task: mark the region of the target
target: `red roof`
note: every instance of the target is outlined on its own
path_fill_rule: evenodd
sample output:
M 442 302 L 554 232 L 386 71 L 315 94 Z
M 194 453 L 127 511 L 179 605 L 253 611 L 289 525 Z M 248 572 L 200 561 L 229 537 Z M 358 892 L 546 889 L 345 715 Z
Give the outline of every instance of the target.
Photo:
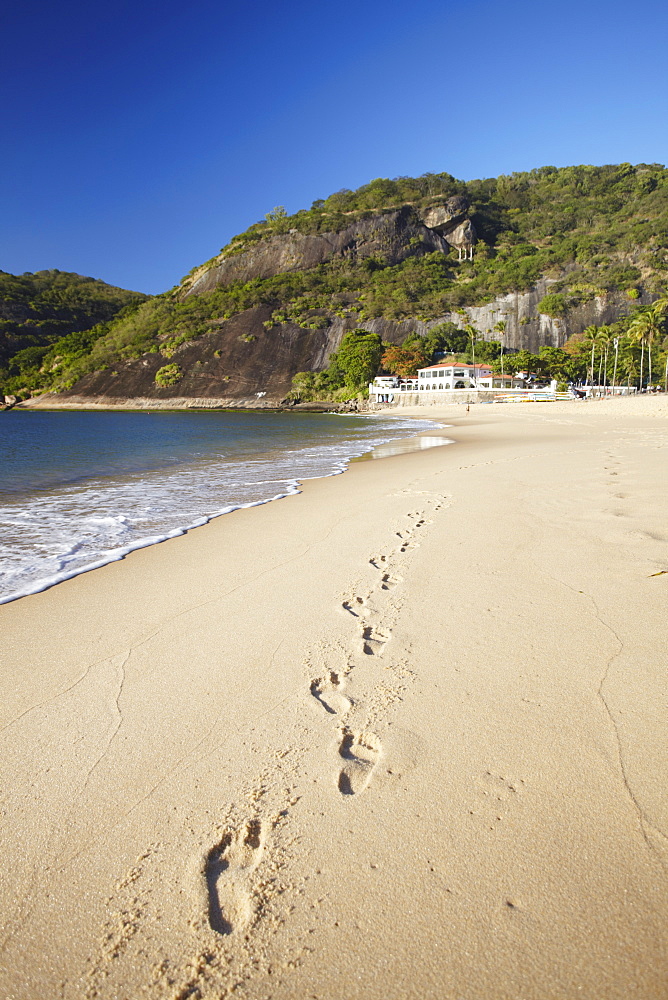
M 418 371 L 427 371 L 440 368 L 462 368 L 473 369 L 479 371 L 485 371 L 491 373 L 491 369 L 487 366 L 463 362 L 443 362 L 419 368 Z

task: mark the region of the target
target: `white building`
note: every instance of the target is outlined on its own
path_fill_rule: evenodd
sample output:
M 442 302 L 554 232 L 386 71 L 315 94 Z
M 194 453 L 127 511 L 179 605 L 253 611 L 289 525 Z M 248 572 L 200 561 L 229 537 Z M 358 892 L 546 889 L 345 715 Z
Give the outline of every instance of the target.
M 477 388 L 480 380 L 491 376 L 491 369 L 487 366 L 462 363 L 443 362 L 418 370 L 416 389 L 424 391 Z
M 478 387 L 486 389 L 521 389 L 526 388 L 526 383 L 523 377 L 519 375 L 503 375 L 490 373 L 490 376 L 481 376 L 478 380 Z
M 445 361 L 419 369 L 416 378 L 401 378 L 394 376 L 377 376 L 373 382 L 369 384 L 369 397 L 372 402 L 392 403 L 405 393 L 464 390 L 499 390 L 503 392 L 522 390 L 526 391 L 526 382 L 521 376 L 516 374 L 502 375 L 493 373 L 488 365 Z

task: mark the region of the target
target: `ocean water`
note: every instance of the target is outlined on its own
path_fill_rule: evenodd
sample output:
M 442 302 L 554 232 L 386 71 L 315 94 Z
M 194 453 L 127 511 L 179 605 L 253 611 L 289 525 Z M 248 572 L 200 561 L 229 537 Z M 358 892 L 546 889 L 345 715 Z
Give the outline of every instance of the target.
M 300 480 L 345 472 L 348 462 L 378 446 L 437 426 L 432 422 L 396 418 L 261 411 L 13 411 L 0 414 L 0 603 L 11 601 L 120 558 L 131 551 L 173 537 L 234 509 L 256 505 L 298 492 Z

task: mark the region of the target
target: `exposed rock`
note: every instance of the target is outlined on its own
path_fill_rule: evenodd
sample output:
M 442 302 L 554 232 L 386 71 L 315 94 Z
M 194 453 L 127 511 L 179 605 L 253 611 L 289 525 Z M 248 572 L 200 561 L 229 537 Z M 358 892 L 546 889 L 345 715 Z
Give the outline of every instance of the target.
M 505 321 L 504 345 L 511 348 L 525 349 L 537 354 L 543 345 L 561 347 L 574 333 L 579 333 L 591 324 L 600 325 L 614 322 L 629 313 L 635 305 L 648 305 L 656 297 L 644 292 L 638 300 L 630 300 L 623 292 L 611 292 L 570 308 L 561 318 L 554 318 L 538 312 L 538 305 L 554 283 L 554 279 L 542 278 L 528 292 L 516 292 L 498 297 L 488 304 L 477 307 L 466 307 L 466 317 L 450 312 L 445 318 L 462 325 L 469 321 L 485 340 L 499 340 L 499 333 L 493 329 L 498 321 Z
M 359 259 L 377 257 L 389 264 L 397 264 L 409 257 L 435 251 L 449 252 L 449 245 L 438 233 L 424 225 L 412 208 L 408 207 L 357 221 L 346 230 L 315 235 L 304 235 L 294 231 L 287 234 L 265 238 L 244 252 L 221 258 L 220 262 L 202 272 L 195 272 L 190 283 L 184 285 L 186 295 L 203 293 L 232 282 L 266 278 L 280 273 L 313 268 L 335 257 Z
M 560 347 L 574 334 L 579 333 L 588 326 L 612 323 L 630 312 L 634 305 L 649 305 L 657 297 L 645 292 L 637 300 L 631 300 L 622 292 L 611 292 L 571 308 L 561 318 L 553 318 L 538 312 L 538 305 L 556 279 L 543 278 L 529 291 L 512 293 L 498 297 L 488 304 L 477 307 L 467 307 L 461 312 L 448 312 L 433 320 L 423 321 L 412 319 L 399 322 L 379 318 L 364 321 L 364 328 L 381 335 L 384 341 L 399 343 L 410 333 L 415 332 L 425 337 L 432 328 L 446 321 L 452 322 L 460 328 L 470 322 L 484 340 L 500 340 L 500 334 L 494 328 L 499 321 L 505 322 L 504 347 L 514 349 L 526 349 L 537 354 L 543 345 Z
M 444 204 L 430 207 L 421 215 L 426 226 L 435 231 L 445 239 L 449 245 L 459 249 L 470 249 L 476 243 L 476 236 L 474 227 L 467 215 L 469 204 L 467 199 L 462 196 L 456 196 L 447 200 Z
M 459 250 L 471 249 L 476 242 L 476 237 L 475 230 L 472 223 L 469 219 L 465 219 L 448 232 L 445 237 L 449 244 Z
M 304 329 L 294 324 L 285 324 L 267 329 L 264 325 L 271 315 L 271 307 L 261 306 L 246 311 L 220 324 L 218 331 L 184 344 L 168 359 L 159 353 L 147 353 L 142 358 L 118 363 L 113 367 L 85 376 L 70 390 L 58 395 L 63 402 L 92 397 L 99 403 L 131 405 L 128 401 L 137 400 L 137 405 L 185 405 L 183 399 L 190 400 L 189 406 L 274 406 L 283 399 L 291 389 L 292 378 L 298 371 L 319 370 L 326 367 L 329 356 L 338 346 L 347 328 L 352 326 L 341 321 L 323 330 Z M 157 371 L 168 363 L 177 364 L 183 376 L 175 385 L 160 387 L 154 382 Z
M 456 196 L 448 199 L 445 203 L 429 207 L 422 213 L 421 218 L 426 226 L 442 234 L 457 225 L 467 214 L 469 206 L 468 200 L 462 196 Z

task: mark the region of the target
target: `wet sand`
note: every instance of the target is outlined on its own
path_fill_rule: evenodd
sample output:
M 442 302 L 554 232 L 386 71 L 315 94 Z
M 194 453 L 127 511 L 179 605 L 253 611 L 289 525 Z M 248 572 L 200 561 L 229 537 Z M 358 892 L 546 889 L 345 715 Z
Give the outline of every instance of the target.
M 666 675 L 668 408 L 665 400 L 644 399 L 415 409 L 417 416 L 442 418 L 453 444 L 353 465 L 345 475 L 307 483 L 301 495 L 235 514 L 0 609 L 2 676 L 2 996 L 9 998 L 248 998 L 522 1000 L 664 998 L 668 981 L 668 775 Z

